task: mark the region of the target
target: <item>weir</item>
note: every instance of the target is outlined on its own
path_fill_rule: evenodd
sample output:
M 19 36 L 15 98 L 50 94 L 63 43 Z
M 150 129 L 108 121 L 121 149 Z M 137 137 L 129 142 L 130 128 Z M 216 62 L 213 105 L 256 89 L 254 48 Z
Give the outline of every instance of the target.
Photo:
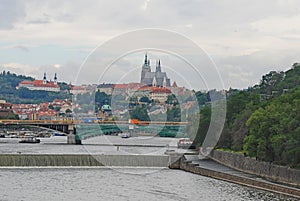
M 46 166 L 117 166 L 140 167 L 168 167 L 169 163 L 169 157 L 166 155 L 104 155 L 72 154 L 2 154 L 0 157 L 0 167 L 11 167 Z

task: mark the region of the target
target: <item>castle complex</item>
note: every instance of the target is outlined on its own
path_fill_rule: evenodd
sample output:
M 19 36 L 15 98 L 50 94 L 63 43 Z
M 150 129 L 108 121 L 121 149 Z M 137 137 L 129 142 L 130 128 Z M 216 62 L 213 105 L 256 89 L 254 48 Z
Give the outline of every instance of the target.
M 147 57 L 147 54 L 145 54 L 145 58 L 144 63 L 142 67 L 141 78 L 141 83 L 149 86 L 160 87 L 170 87 L 170 80 L 167 76 L 166 72 L 162 72 L 161 69 L 160 59 L 157 63 L 156 61 L 156 68 L 155 72 L 152 72 L 151 70 L 150 61 Z

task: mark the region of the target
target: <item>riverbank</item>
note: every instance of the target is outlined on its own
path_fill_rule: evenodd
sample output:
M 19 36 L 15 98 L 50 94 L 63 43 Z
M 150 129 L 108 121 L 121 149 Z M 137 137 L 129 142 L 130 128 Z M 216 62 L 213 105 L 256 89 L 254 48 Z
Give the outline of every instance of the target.
M 214 161 L 209 159 L 199 160 L 198 156 L 191 156 L 187 155 L 180 158 L 180 159 L 170 165 L 170 169 L 178 169 L 182 170 L 196 174 L 209 177 L 234 183 L 242 185 L 272 192 L 300 199 L 300 189 L 283 185 L 268 181 L 259 177 L 249 174 L 241 172 L 225 166 Z
M 245 156 L 242 154 L 231 152 L 219 150 L 213 150 L 210 155 L 210 158 L 215 161 L 224 165 L 240 171 L 259 176 L 266 179 L 298 188 L 300 188 L 300 170 L 289 168 L 291 167 L 276 165 L 268 162 L 260 161 L 250 157 Z

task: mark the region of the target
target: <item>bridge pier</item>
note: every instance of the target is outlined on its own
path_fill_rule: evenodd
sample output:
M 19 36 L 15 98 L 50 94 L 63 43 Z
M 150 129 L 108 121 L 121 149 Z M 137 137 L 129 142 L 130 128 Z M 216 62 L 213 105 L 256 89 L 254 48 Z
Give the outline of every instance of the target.
M 69 124 L 71 125 L 68 125 L 68 131 L 69 133 L 67 137 L 67 143 L 70 144 L 81 144 L 81 141 L 78 135 L 76 135 L 76 126 L 75 128 L 73 124 Z

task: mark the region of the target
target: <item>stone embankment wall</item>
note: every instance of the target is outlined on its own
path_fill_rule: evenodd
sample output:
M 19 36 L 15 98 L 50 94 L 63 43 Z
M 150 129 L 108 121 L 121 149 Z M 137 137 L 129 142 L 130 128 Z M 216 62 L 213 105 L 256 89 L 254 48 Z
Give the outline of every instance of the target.
M 292 169 L 288 167 L 275 165 L 271 163 L 255 160 L 257 159 L 243 156 L 245 155 L 234 153 L 216 150 L 215 150 L 211 152 L 211 156 L 209 157 L 217 162 L 229 167 L 245 172 L 263 177 L 274 181 L 291 185 L 298 187 L 300 187 L 300 170 Z
M 209 177 L 234 183 L 259 189 L 266 190 L 272 192 L 286 195 L 294 197 L 300 199 L 300 192 L 299 190 L 295 188 L 291 188 L 283 185 L 279 185 L 269 182 L 262 181 L 246 177 L 244 177 L 232 174 L 229 174 L 225 172 L 218 171 L 200 167 L 198 164 L 195 164 L 190 161 L 187 161 L 185 157 L 183 155 L 182 157 L 172 163 L 170 163 L 169 168 L 174 169 L 178 169 L 182 170 L 196 174 Z
M 16 166 L 18 167 L 27 166 L 123 166 L 146 167 L 168 167 L 169 161 L 169 156 L 145 155 L 96 155 L 60 154 L 55 155 L 53 154 L 4 154 L 0 156 L 0 167 Z

